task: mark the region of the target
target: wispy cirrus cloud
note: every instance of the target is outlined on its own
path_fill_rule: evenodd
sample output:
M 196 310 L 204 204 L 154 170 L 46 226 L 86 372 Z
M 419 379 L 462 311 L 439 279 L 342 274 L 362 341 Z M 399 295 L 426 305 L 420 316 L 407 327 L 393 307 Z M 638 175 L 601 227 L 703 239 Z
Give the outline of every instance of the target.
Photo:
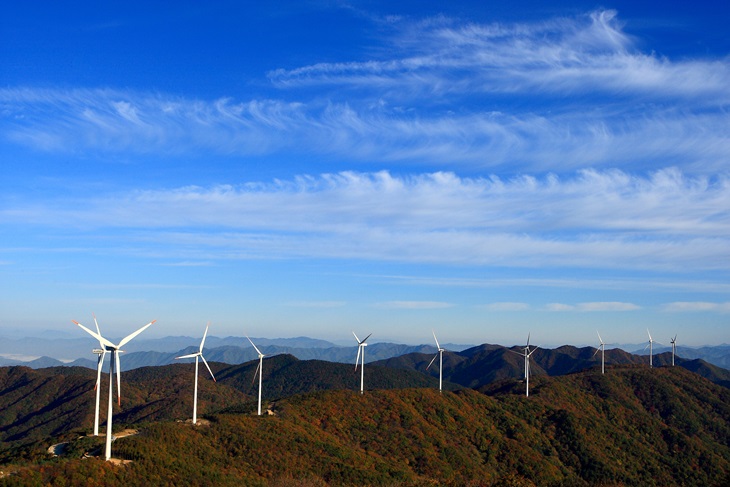
M 334 63 L 322 63 L 290 69 L 278 69 L 268 73 L 273 82 L 283 87 L 326 84 L 351 86 L 369 90 L 375 87 L 393 98 L 409 98 L 427 93 L 444 97 L 482 93 L 516 93 L 536 90 L 544 94 L 610 93 L 624 95 L 629 92 L 656 97 L 676 96 L 689 97 L 720 97 L 727 101 L 729 92 L 724 80 L 730 75 L 730 67 L 726 61 L 669 60 L 653 54 L 644 54 L 637 49 L 635 39 L 624 30 L 615 10 L 600 10 L 574 17 L 562 17 L 539 22 L 508 24 L 479 24 L 441 17 L 400 24 L 400 29 L 388 40 L 394 48 L 382 50 L 381 59 Z
M 276 70 L 269 75 L 273 83 L 269 98 L 240 99 L 230 96 L 209 99 L 110 89 L 42 89 L 14 87 L 0 89 L 0 136 L 15 143 L 51 152 L 92 152 L 132 154 L 184 154 L 243 155 L 300 154 L 320 156 L 335 164 L 378 162 L 497 168 L 507 167 L 510 171 L 571 171 L 579 167 L 646 167 L 677 164 L 696 172 L 724 170 L 730 143 L 724 130 L 730 123 L 725 107 L 730 99 L 730 63 L 726 60 L 672 60 L 640 52 L 611 11 L 600 11 L 572 18 L 562 18 L 529 24 L 483 25 L 442 18 L 397 22 L 399 33 L 383 42 L 393 47 L 378 52 L 379 59 Z M 318 90 L 315 96 L 309 91 L 314 84 Z
M 5 107 L 2 137 L 9 141 L 49 152 L 89 152 L 139 154 L 167 154 L 264 155 L 295 152 L 360 163 L 373 160 L 454 166 L 473 165 L 485 168 L 507 166 L 512 170 L 521 169 L 568 171 L 578 167 L 640 165 L 681 163 L 694 171 L 712 171 L 722 169 L 725 155 L 730 151 L 730 142 L 720 128 L 730 124 L 730 115 L 722 111 L 678 111 L 677 107 L 656 107 L 649 110 L 609 113 L 587 109 L 552 114 L 493 112 L 477 112 L 454 114 L 429 113 L 416 115 L 385 109 L 370 110 L 349 103 L 333 104 L 287 102 L 280 100 L 257 100 L 238 102 L 228 99 L 202 101 L 136 93 L 95 90 L 78 92 L 0 89 L 0 101 Z
M 387 172 L 369 173 L 348 172 L 232 186 L 185 187 L 172 190 L 140 191 L 38 205 L 29 204 L 0 211 L 0 221 L 56 227 L 134 230 L 125 239 L 149 252 L 161 245 L 160 258 L 172 248 L 181 250 L 175 257 L 183 261 L 202 262 L 224 259 L 300 257 L 333 258 L 356 258 L 372 260 L 519 266 L 553 266 L 661 269 L 727 269 L 729 264 L 730 183 L 725 176 L 690 177 L 675 169 L 665 169 L 640 177 L 617 171 L 582 170 L 569 177 L 463 178 L 451 173 L 430 173 L 397 177 Z

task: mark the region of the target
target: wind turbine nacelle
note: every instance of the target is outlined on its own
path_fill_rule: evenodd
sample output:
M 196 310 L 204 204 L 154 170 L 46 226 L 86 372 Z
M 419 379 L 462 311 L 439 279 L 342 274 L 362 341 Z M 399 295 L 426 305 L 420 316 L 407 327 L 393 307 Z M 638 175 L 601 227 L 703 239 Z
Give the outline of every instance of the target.
M 94 349 L 93 348 L 92 353 L 99 355 L 105 353 L 105 350 L 101 349 Z

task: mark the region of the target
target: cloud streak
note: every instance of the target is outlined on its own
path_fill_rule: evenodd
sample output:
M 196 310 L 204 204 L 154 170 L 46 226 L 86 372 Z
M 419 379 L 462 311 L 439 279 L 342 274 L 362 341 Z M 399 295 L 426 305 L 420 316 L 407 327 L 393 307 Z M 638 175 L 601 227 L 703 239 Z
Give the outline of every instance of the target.
M 713 302 L 674 302 L 663 305 L 663 310 L 667 312 L 715 312 L 730 313 L 730 302 L 719 303 Z
M 55 227 L 92 228 L 113 234 L 118 229 L 125 229 L 127 245 L 157 258 L 168 254 L 169 249 L 178 249 L 176 256 L 182 262 L 212 262 L 217 259 L 326 258 L 532 267 L 545 265 L 582 268 L 703 269 L 729 269 L 730 183 L 726 176 L 690 177 L 671 167 L 642 177 L 618 171 L 581 170 L 570 177 L 545 176 L 465 178 L 443 172 L 397 177 L 387 172 L 369 173 L 345 172 L 234 186 L 186 187 L 173 190 L 141 191 L 72 200 L 46 205 L 9 208 L 0 212 L 0 221 Z
M 635 169 L 681 163 L 688 172 L 723 171 L 730 146 L 724 127 L 729 126 L 730 64 L 726 59 L 676 61 L 638 52 L 633 38 L 623 31 L 613 11 L 600 11 L 573 18 L 561 18 L 533 24 L 481 25 L 438 17 L 415 23 L 400 22 L 397 36 L 382 41 L 394 47 L 381 51 L 381 59 L 309 66 L 272 71 L 270 97 L 240 100 L 228 95 L 209 100 L 113 89 L 40 89 L 24 87 L 0 88 L 0 136 L 9 141 L 53 153 L 189 154 L 222 156 L 304 155 L 321 157 L 337 168 L 353 163 L 402 163 L 477 168 L 506 168 L 511 171 L 570 172 L 582 167 L 631 167 Z M 319 93 L 311 96 L 312 85 Z
M 387 301 L 389 302 L 378 303 L 376 306 L 380 308 L 388 309 L 409 310 L 429 310 L 449 308 L 453 306 L 452 304 L 446 302 L 432 301 Z
M 635 39 L 624 31 L 615 11 L 603 10 L 575 17 L 566 17 L 528 24 L 520 23 L 510 25 L 464 23 L 443 17 L 405 24 L 390 41 L 396 46 L 384 55 L 391 54 L 390 58 L 359 62 L 323 63 L 291 69 L 279 69 L 268 73 L 273 82 L 283 87 L 327 84 L 370 89 L 374 86 L 395 98 L 420 96 L 425 93 L 445 97 L 486 93 L 527 93 L 532 96 L 535 90 L 548 95 L 596 93 L 609 93 L 623 96 L 628 92 L 657 97 L 688 97 L 693 99 L 719 96 L 726 102 L 729 96 L 725 81 L 730 73 L 730 68 L 725 61 L 675 61 L 641 53 L 635 46 Z
M 561 303 L 550 303 L 544 308 L 548 311 L 559 312 L 568 311 L 591 312 L 616 312 L 635 311 L 641 309 L 641 307 L 633 303 L 621 302 L 586 302 L 573 305 Z

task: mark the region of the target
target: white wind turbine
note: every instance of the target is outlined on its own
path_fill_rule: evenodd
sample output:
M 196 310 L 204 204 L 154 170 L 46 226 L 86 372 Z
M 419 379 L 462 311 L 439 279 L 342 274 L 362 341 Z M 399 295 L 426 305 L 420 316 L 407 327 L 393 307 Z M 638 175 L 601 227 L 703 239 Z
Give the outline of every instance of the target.
M 526 384 L 526 396 L 530 397 L 529 396 L 529 386 L 530 364 L 530 357 L 540 346 L 535 346 L 530 352 L 530 347 L 529 343 L 530 339 L 530 335 L 528 332 L 528 337 L 526 346 L 524 348 L 522 353 L 518 352 L 508 349 L 507 350 L 511 352 L 524 357 L 524 373 Z
M 360 393 L 363 394 L 364 388 L 364 347 L 367 346 L 366 340 L 373 334 L 370 334 L 361 341 L 357 336 L 354 332 L 352 332 L 358 343 L 358 353 L 356 358 L 355 371 L 357 371 L 358 363 L 361 359 L 361 376 Z
M 672 366 L 676 365 L 675 364 L 676 343 L 677 336 L 675 333 L 675 337 L 670 341 L 672 346 Z
M 258 415 L 262 415 L 262 367 L 263 359 L 265 356 L 255 345 L 247 335 L 247 338 L 254 348 L 258 354 L 259 362 L 256 371 L 254 375 L 254 381 L 257 373 L 259 376 L 258 404 Z
M 650 334 L 648 329 L 647 328 L 647 332 L 649 339 L 649 341 L 644 350 L 647 348 L 651 349 L 650 350 L 650 368 L 654 367 L 653 366 L 653 340 Z
M 118 344 L 115 344 L 105 338 L 99 333 L 94 332 L 73 319 L 72 321 L 92 336 L 97 339 L 106 351 L 111 353 L 110 361 L 109 386 L 109 396 L 107 417 L 106 434 L 105 460 L 109 460 L 111 456 L 112 428 L 113 398 L 113 379 L 115 368 L 117 375 L 117 388 L 118 404 L 121 405 L 121 377 L 119 353 L 123 351 L 119 349 L 126 344 L 155 322 L 156 320 L 152 321 L 136 331 L 122 339 Z
M 597 332 L 599 339 L 600 344 L 593 356 L 595 356 L 598 352 L 600 348 L 600 350 L 602 354 L 602 374 L 606 373 L 605 372 L 605 344 L 602 340 L 600 334 Z
M 435 331 L 432 330 L 433 335 L 438 349 L 437 354 L 433 357 L 431 361 L 425 370 L 428 370 L 435 360 L 438 355 L 439 358 L 439 392 L 443 391 L 442 390 L 442 373 L 443 353 L 446 349 L 441 348 L 435 334 Z
M 94 389 L 95 389 L 95 409 L 94 432 L 94 436 L 99 436 L 99 421 L 100 399 L 100 393 L 101 375 L 103 366 L 103 362 L 106 352 L 104 345 L 101 341 L 99 341 L 100 347 L 99 349 L 93 349 L 92 352 L 97 355 L 97 378 Z M 100 331 L 98 323 L 94 315 L 93 315 L 98 335 L 100 335 Z
M 209 322 L 205 329 L 203 338 L 202 338 L 198 352 L 174 358 L 178 359 L 195 358 L 195 368 L 194 391 L 193 420 L 192 421 L 193 425 L 197 424 L 197 402 L 198 380 L 198 369 L 199 359 L 201 359 L 215 382 L 216 380 L 209 366 L 202 353 L 209 326 Z

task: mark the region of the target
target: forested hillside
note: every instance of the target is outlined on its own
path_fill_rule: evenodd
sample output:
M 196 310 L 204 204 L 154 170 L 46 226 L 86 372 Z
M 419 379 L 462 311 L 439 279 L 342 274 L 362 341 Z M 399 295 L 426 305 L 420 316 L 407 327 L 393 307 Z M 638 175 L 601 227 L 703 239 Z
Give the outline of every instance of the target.
M 506 378 L 522 378 L 524 374 L 524 358 L 519 354 L 523 351 L 518 347 L 509 348 L 498 345 L 485 344 L 458 352 L 447 352 L 443 354 L 444 367 L 443 374 L 444 379 L 464 387 L 478 388 Z M 548 375 L 553 376 L 563 375 L 601 366 L 601 352 L 592 347 L 577 347 L 566 345 L 553 349 L 536 349 L 530 358 L 532 376 Z M 375 362 L 374 365 L 419 371 L 438 378 L 439 371 L 436 363 L 426 370 L 434 354 L 412 353 Z M 701 360 L 675 357 L 676 366 L 686 368 L 712 381 L 726 386 L 730 385 L 730 371 Z M 619 349 L 607 349 L 605 353 L 605 364 L 609 367 L 619 365 L 638 364 L 649 365 L 649 356 L 631 354 Z M 671 351 L 653 355 L 653 366 L 666 366 L 671 364 Z
M 45 451 L 54 437 L 27 447 L 25 459 L 7 457 L 2 471 L 14 473 L 0 481 L 15 485 L 359 485 L 727 485 L 730 476 L 730 391 L 681 368 L 653 368 L 628 366 L 612 368 L 609 375 L 588 371 L 556 377 L 536 377 L 530 398 L 524 397 L 523 383 L 513 380 L 500 381 L 477 390 L 438 393 L 433 387 L 367 391 L 363 396 L 352 390 L 317 391 L 283 398 L 270 404 L 273 415 L 255 416 L 250 411 L 209 413 L 201 426 L 150 417 L 133 424 L 141 433 L 114 442 L 114 457 L 133 461 L 120 467 L 94 458 L 79 458 L 102 439 L 71 439 L 66 454 L 51 459 Z

